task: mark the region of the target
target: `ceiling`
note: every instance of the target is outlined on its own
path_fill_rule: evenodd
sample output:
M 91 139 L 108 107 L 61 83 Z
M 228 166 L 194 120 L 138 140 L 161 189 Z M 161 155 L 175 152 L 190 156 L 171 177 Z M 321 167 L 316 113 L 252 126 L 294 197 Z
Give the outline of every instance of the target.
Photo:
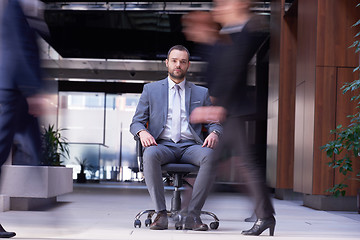
M 43 63 L 47 78 L 64 79 L 89 79 L 103 81 L 146 81 L 163 78 L 166 74 L 166 69 L 163 62 L 170 47 L 177 44 L 185 45 L 190 51 L 193 64 L 189 70 L 188 78 L 195 82 L 201 82 L 203 78 L 203 71 L 205 67 L 202 56 L 202 52 L 191 42 L 186 41 L 181 28 L 181 16 L 188 12 L 198 10 L 210 10 L 212 2 L 206 1 L 187 2 L 177 1 L 154 1 L 150 2 L 112 1 L 69 1 L 41 0 L 46 3 L 45 16 L 46 23 L 48 24 L 51 36 L 47 43 L 42 43 L 44 56 Z M 257 1 L 252 10 L 258 14 L 270 15 L 270 1 Z

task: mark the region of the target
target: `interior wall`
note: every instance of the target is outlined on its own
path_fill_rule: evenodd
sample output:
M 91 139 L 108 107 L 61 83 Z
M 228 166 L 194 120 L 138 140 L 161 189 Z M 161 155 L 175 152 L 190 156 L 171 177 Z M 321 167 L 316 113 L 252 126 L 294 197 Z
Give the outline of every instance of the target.
M 336 170 L 329 168 L 327 164 L 330 160 L 319 148 L 335 137 L 329 133 L 331 129 L 335 129 L 338 124 L 344 124 L 349 120 L 345 117 L 353 112 L 353 107 L 349 100 L 350 96 L 342 96 L 340 88 L 344 82 L 349 82 L 355 79 L 351 72 L 354 67 L 358 65 L 358 57 L 353 50 L 347 48 L 352 44 L 356 30 L 351 27 L 360 17 L 360 9 L 355 7 L 358 2 L 357 0 L 342 1 L 320 0 L 316 1 L 310 0 L 298 0 L 298 52 L 297 57 L 295 133 L 295 147 L 294 190 L 303 193 L 319 195 L 330 194 L 325 191 L 343 177 Z M 349 185 L 347 195 L 355 195 L 359 185 L 353 181 Z
M 281 34 L 282 24 L 281 17 L 283 12 L 282 9 L 283 0 L 275 0 L 271 2 L 270 34 L 270 43 L 269 66 L 269 77 L 268 100 L 268 111 L 267 144 L 267 167 L 266 171 L 267 179 L 269 186 L 275 188 L 277 180 L 277 157 L 278 135 L 278 116 L 279 94 L 279 87 L 280 65 L 280 52 Z
M 285 14 L 284 5 L 285 1 L 281 0 L 271 2 L 272 15 L 271 13 L 271 44 L 270 57 L 269 80 L 268 115 L 267 166 L 267 177 L 269 185 L 274 188 L 289 189 L 293 189 L 294 163 L 294 133 L 295 101 L 296 68 L 297 34 L 297 26 L 296 11 L 292 14 Z
M 315 121 L 314 143 L 313 180 L 314 182 L 312 194 L 325 194 L 325 190 L 330 186 L 334 179 L 333 169 L 332 169 L 326 164 L 331 160 L 327 157 L 325 152 L 320 150 L 320 147 L 330 140 L 334 140 L 335 136 L 330 134 L 330 130 L 335 128 L 336 116 L 336 108 L 335 108 L 337 100 L 337 79 L 336 75 L 337 71 L 337 67 L 316 67 L 316 95 L 315 99 L 316 105 L 315 116 L 314 123 Z
M 314 122 L 315 96 L 315 66 L 316 52 L 317 10 L 318 6 L 317 1 L 311 0 L 300 0 L 298 3 L 298 19 L 297 48 L 298 52 L 297 56 L 296 79 L 296 97 L 295 106 L 296 110 L 295 123 L 295 152 L 294 159 L 296 168 L 294 170 L 294 179 L 298 180 L 294 184 L 294 191 L 306 193 L 312 193 L 313 169 L 313 144 Z
M 297 16 L 291 15 L 285 15 L 284 20 L 282 35 L 280 70 L 279 99 L 279 120 L 278 133 L 279 137 L 278 146 L 278 160 L 277 171 L 279 172 L 276 187 L 283 189 L 293 189 L 294 163 L 294 134 L 295 104 L 296 76 L 297 37 Z

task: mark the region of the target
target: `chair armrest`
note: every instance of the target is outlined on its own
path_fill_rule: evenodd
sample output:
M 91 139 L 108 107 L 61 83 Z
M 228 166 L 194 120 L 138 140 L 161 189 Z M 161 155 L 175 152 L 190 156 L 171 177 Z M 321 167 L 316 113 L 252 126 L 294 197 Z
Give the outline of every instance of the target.
M 137 158 L 138 166 L 140 172 L 143 172 L 143 148 L 139 137 L 138 136 L 134 136 L 134 138 L 136 142 L 136 154 Z

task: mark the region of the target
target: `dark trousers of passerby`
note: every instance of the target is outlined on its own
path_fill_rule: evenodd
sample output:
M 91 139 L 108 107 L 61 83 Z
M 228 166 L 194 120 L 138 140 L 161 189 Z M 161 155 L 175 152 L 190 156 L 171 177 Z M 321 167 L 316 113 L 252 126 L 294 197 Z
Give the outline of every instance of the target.
M 258 158 L 259 156 L 259 151 L 253 146 L 249 142 L 247 138 L 246 121 L 241 117 L 230 117 L 225 121 L 222 139 L 219 142 L 215 157 L 219 160 L 221 158 L 225 149 L 231 150 L 232 155 L 239 157 L 238 166 L 236 166 L 244 176 L 248 192 L 254 201 L 254 211 L 258 219 L 265 219 L 273 216 L 274 210 L 270 197 L 268 188 L 266 184 L 266 179 L 262 171 L 262 166 L 259 166 L 260 162 Z
M 25 97 L 23 97 L 20 91 L 12 90 L 0 90 L 0 166 L 2 166 L 7 159 L 12 148 L 12 146 L 15 146 L 15 150 L 13 156 L 13 164 L 34 165 L 38 165 L 41 152 L 41 141 L 39 128 L 37 119 L 28 113 L 28 105 Z

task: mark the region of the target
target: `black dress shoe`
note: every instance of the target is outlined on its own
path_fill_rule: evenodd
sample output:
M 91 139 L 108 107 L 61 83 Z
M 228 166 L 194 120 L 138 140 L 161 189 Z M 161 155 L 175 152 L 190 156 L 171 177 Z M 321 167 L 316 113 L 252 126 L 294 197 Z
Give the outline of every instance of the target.
M 17 234 L 14 232 L 8 232 L 3 228 L 1 224 L 0 225 L 0 238 L 10 238 L 15 236 Z
M 153 230 L 163 230 L 168 229 L 168 220 L 167 213 L 166 211 L 162 211 L 158 213 L 154 221 L 150 226 L 150 229 Z
M 203 223 L 202 222 L 200 218 L 201 217 L 194 217 L 190 215 L 185 217 L 184 229 L 188 230 L 199 231 L 207 231 L 208 229 L 208 225 Z
M 273 236 L 276 222 L 274 217 L 272 215 L 271 217 L 263 219 L 258 219 L 254 224 L 252 228 L 248 230 L 242 232 L 241 234 L 245 235 L 249 235 L 258 236 L 264 231 L 269 228 L 270 236 Z

